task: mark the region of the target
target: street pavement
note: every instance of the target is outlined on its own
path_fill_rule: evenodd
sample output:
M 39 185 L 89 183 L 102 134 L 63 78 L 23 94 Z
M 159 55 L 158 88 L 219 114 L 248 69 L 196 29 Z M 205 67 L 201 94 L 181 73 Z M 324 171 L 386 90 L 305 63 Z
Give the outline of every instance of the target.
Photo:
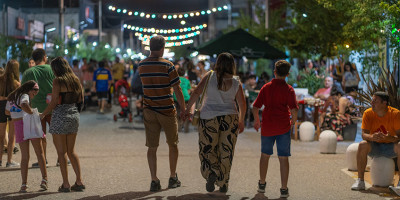
M 257 193 L 257 185 L 259 177 L 260 135 L 253 129 L 248 129 L 238 137 L 231 173 L 229 191 L 225 194 L 219 193 L 217 187 L 216 192 L 208 193 L 205 189 L 205 182 L 200 173 L 200 162 L 198 156 L 198 133 L 191 127 L 191 133 L 179 133 L 179 157 L 177 173 L 182 183 L 182 187 L 175 189 L 167 189 L 169 174 L 168 149 L 163 132 L 158 151 L 158 176 L 161 181 L 162 191 L 153 193 L 149 192 L 150 182 L 150 176 L 147 163 L 146 154 L 144 127 L 140 120 L 135 119 L 133 123 L 121 120 L 113 122 L 113 114 L 119 112 L 118 105 L 114 107 L 104 115 L 97 114 L 94 107 L 81 114 L 81 121 L 76 144 L 76 151 L 80 158 L 83 178 L 86 188 L 85 192 L 58 193 L 57 189 L 62 183 L 61 174 L 59 168 L 55 166 L 57 158 L 51 135 L 47 134 L 48 144 L 47 157 L 49 164 L 48 168 L 49 190 L 42 192 L 38 190 L 41 179 L 40 169 L 29 169 L 28 182 L 29 188 L 26 194 L 17 193 L 21 184 L 20 169 L 0 168 L 0 200 L 37 199 L 78 199 L 82 200 L 113 199 L 163 199 L 174 200 L 197 199 L 233 199 L 237 200 L 256 199 L 279 199 L 280 177 L 278 157 L 275 155 L 271 157 L 267 178 L 267 186 L 265 195 Z M 319 154 L 319 142 L 308 142 L 292 141 L 292 158 L 290 156 L 289 199 L 383 199 L 388 198 L 387 194 L 370 190 L 363 192 L 351 191 L 350 187 L 354 182 L 354 178 L 343 172 L 346 167 L 346 160 L 345 151 L 350 142 L 342 142 L 338 143 L 336 154 Z M 70 185 L 74 184 L 75 179 L 73 169 L 68 166 Z M 36 157 L 31 146 L 30 164 L 36 161 Z M 15 155 L 14 160 L 20 162 L 20 151 Z M 6 156 L 3 154 L 3 163 L 5 163 Z

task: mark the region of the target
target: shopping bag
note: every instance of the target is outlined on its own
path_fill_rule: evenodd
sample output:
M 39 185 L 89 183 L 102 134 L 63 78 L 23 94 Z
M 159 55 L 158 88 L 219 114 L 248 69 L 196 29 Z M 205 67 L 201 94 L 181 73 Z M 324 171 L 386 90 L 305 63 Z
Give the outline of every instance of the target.
M 24 113 L 23 119 L 23 123 L 24 139 L 25 140 L 37 138 L 41 138 L 43 137 L 43 133 L 40 117 L 37 108 L 34 108 L 33 110 L 32 108 L 33 114 Z

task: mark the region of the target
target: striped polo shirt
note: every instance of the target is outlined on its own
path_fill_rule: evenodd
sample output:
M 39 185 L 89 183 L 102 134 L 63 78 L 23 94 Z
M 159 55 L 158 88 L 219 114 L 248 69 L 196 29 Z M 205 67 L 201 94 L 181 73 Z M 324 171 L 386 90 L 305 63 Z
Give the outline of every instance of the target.
M 180 80 L 177 71 L 176 71 L 173 63 L 169 61 L 162 58 L 149 57 L 139 63 L 139 67 L 138 68 L 142 84 L 144 96 L 144 107 L 151 109 L 169 116 L 175 115 L 175 110 L 173 96 L 173 91 L 172 87 L 180 84 Z

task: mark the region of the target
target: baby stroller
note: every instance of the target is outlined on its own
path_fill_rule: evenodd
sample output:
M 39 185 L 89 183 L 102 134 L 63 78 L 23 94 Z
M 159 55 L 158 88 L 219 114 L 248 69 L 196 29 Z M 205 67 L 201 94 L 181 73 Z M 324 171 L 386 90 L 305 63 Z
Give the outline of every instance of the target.
M 133 121 L 133 117 L 132 116 L 130 103 L 128 98 L 129 96 L 130 90 L 129 85 L 125 79 L 124 79 L 117 81 L 117 83 L 115 84 L 115 88 L 117 88 L 118 99 L 119 105 L 120 103 L 121 110 L 118 114 L 114 114 L 114 121 L 117 121 L 118 119 L 119 118 L 124 119 L 128 118 L 128 121 L 131 122 Z M 128 95 L 125 94 L 128 92 Z

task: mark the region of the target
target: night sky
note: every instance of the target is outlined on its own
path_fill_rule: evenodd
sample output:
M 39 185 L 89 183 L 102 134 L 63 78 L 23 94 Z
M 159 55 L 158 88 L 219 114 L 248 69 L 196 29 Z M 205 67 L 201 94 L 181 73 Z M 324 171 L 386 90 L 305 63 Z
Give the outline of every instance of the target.
M 125 14 L 119 14 L 108 10 L 108 5 L 113 5 L 120 8 L 130 10 L 136 10 L 148 13 L 171 13 L 192 11 L 208 9 L 208 0 L 103 0 L 103 24 L 104 28 L 115 28 L 119 26 L 122 20 L 127 24 L 144 27 L 167 28 L 178 28 L 199 25 L 207 22 L 208 20 L 207 15 L 183 19 L 187 22 L 183 27 L 180 23 L 181 20 L 175 19 L 175 20 L 151 19 L 141 18 L 137 16 L 129 16 Z M 58 6 L 59 0 L 0 0 L 0 2 L 5 2 L 10 6 L 16 8 L 21 7 L 28 8 L 32 7 L 41 8 L 42 6 L 45 8 L 57 8 Z M 64 0 L 65 7 L 72 7 L 76 8 L 79 7 L 79 0 Z M 217 6 L 221 6 L 227 3 L 229 0 L 217 0 Z M 226 15 L 226 11 L 222 11 L 220 15 Z

